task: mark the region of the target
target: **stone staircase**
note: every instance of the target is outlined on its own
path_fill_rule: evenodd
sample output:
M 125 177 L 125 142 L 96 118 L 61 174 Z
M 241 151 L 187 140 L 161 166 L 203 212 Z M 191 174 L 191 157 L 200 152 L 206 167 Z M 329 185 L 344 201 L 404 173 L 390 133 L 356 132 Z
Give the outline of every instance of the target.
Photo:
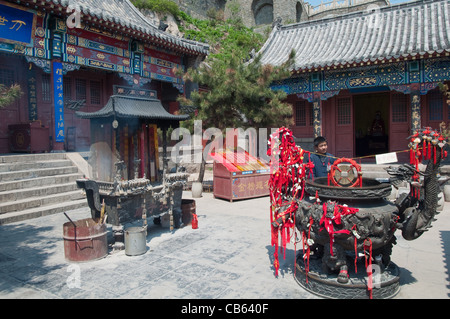
M 52 154 L 6 155 L 0 156 L 0 225 L 53 214 L 60 213 L 70 210 L 88 206 L 87 201 L 81 190 L 77 186 L 75 180 L 84 177 L 76 165 L 69 159 L 66 153 L 50 153 Z

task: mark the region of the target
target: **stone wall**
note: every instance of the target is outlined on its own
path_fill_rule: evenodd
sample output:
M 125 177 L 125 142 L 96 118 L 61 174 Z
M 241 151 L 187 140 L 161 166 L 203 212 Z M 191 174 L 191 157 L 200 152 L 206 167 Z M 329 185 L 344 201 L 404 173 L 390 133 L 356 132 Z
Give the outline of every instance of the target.
M 239 16 L 247 27 L 252 27 L 266 25 L 270 25 L 278 18 L 282 18 L 282 24 L 288 24 L 339 15 L 362 10 L 366 10 L 368 7 L 373 8 L 382 7 L 390 4 L 388 0 L 333 0 L 325 1 L 321 5 L 312 7 L 307 1 L 299 0 L 200 0 L 171 0 L 177 3 L 182 10 L 194 17 L 203 19 L 207 18 L 207 13 L 209 9 L 222 10 L 225 12 L 225 19 L 231 16 L 226 4 L 235 1 L 239 4 L 240 8 Z
M 172 0 L 173 2 L 177 3 L 181 10 L 185 12 L 195 18 L 200 19 L 206 19 L 208 10 L 212 9 L 217 10 L 225 10 L 225 7 L 227 0 Z
M 361 11 L 366 10 L 375 10 L 381 7 L 388 6 L 387 1 L 383 0 L 363 0 L 355 1 L 353 0 L 351 6 L 347 5 L 339 5 L 339 2 L 333 2 L 327 5 L 312 7 L 309 12 L 309 19 L 312 20 L 341 15 L 353 12 Z

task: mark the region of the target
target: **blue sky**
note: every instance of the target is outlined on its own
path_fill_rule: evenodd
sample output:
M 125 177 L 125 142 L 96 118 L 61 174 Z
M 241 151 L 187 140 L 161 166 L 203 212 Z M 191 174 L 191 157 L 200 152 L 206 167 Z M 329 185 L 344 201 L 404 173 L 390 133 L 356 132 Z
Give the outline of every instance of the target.
M 321 0 L 304 0 L 304 2 L 308 2 L 312 5 L 314 6 L 318 5 L 323 1 Z M 390 3 L 393 4 L 401 3 L 406 2 L 410 2 L 407 0 L 390 0 Z M 323 0 L 324 3 L 332 1 L 333 0 Z

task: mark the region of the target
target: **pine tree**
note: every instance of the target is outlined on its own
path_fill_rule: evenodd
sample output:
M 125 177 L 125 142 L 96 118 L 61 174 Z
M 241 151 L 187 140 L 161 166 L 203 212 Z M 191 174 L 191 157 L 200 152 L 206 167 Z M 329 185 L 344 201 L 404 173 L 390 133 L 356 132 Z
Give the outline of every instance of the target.
M 261 65 L 259 56 L 249 62 L 244 62 L 241 55 L 232 52 L 224 56 L 216 56 L 211 58 L 196 69 L 189 69 L 184 76 L 184 80 L 193 82 L 206 87 L 206 90 L 198 90 L 191 93 L 190 100 L 181 95 L 177 100 L 183 105 L 196 106 L 195 115 L 183 123 L 185 127 L 192 128 L 194 120 L 201 120 L 204 128 L 214 127 L 219 129 L 224 133 L 225 128 L 247 128 L 252 127 L 256 129 L 289 126 L 292 122 L 292 106 L 284 101 L 286 97 L 286 93 L 282 91 L 276 91 L 271 88 L 271 84 L 275 81 L 289 77 L 289 67 L 295 56 L 293 52 L 287 62 L 281 66 Z M 200 168 L 199 181 L 203 181 L 204 165 L 204 160 Z
M 20 86 L 17 84 L 15 84 L 10 87 L 8 87 L 2 84 L 0 84 L 0 109 L 1 109 L 8 106 L 20 97 L 23 93 Z

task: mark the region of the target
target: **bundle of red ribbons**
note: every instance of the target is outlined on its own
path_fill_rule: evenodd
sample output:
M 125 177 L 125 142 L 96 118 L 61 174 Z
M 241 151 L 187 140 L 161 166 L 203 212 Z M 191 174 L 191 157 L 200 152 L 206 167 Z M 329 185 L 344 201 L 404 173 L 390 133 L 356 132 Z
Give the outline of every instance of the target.
M 437 147 L 441 148 L 441 152 L 440 154 L 441 158 L 447 157 L 447 152 L 442 149 L 445 143 L 445 139 L 442 134 L 433 129 L 429 127 L 427 127 L 415 132 L 411 137 L 409 145 L 410 151 L 410 164 L 414 166 L 418 172 L 419 168 L 419 164 L 424 160 L 433 160 L 433 163 L 436 164 L 437 158 Z M 414 188 L 414 195 L 418 198 L 420 197 L 420 193 L 418 189 Z M 419 182 L 419 177 L 418 173 L 414 173 L 413 180 Z
M 270 211 L 271 219 L 271 232 L 272 236 L 271 245 L 275 246 L 274 261 L 275 275 L 278 276 L 279 262 L 278 258 L 279 242 L 279 234 L 281 234 L 282 246 L 285 254 L 287 244 L 290 240 L 291 236 L 295 233 L 295 214 L 297 207 L 296 198 L 301 200 L 304 194 L 305 172 L 303 164 L 303 158 L 305 151 L 296 145 L 292 133 L 289 129 L 282 127 L 270 136 L 269 145 L 267 154 L 271 157 L 271 173 L 269 181 L 271 207 Z

